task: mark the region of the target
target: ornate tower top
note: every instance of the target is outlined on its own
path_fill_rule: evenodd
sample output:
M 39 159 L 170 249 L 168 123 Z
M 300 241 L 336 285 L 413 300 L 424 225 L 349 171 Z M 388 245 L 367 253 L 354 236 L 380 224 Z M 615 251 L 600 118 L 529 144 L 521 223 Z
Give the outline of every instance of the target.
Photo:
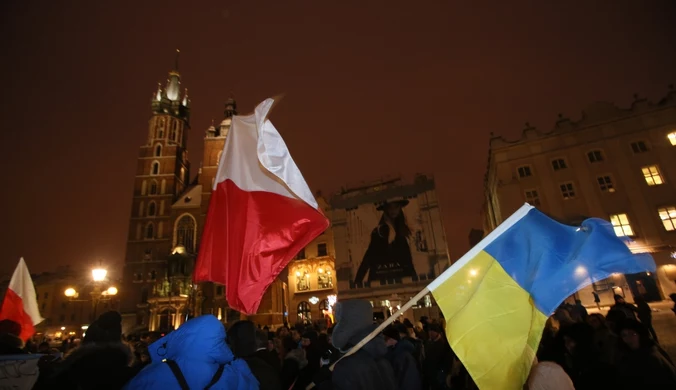
M 211 126 L 207 129 L 206 134 L 206 138 L 221 137 L 226 137 L 231 125 L 232 119 L 233 116 L 238 114 L 237 109 L 237 105 L 235 100 L 232 96 L 225 102 L 224 118 L 221 122 L 218 127 L 214 127 L 213 121 Z
M 153 94 L 153 98 L 151 103 L 153 114 L 168 114 L 184 120 L 188 123 L 189 117 L 189 101 L 186 87 L 183 98 L 180 93 L 181 85 L 179 69 L 179 60 L 180 50 L 176 49 L 176 55 L 174 69 L 169 72 L 169 77 L 167 80 L 164 90 L 158 82 L 158 90 Z

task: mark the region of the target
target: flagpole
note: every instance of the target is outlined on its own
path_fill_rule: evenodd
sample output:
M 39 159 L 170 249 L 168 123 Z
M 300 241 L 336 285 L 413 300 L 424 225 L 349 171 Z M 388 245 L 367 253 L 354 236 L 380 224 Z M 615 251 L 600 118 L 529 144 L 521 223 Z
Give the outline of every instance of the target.
M 380 333 L 397 318 L 409 309 L 426 295 L 435 289 L 462 268 L 482 251 L 491 243 L 525 216 L 534 207 L 527 203 L 505 220 L 495 229 L 491 232 L 459 259 L 421 291 L 412 298 L 395 313 L 382 323 L 374 330 L 329 367 L 331 372 L 340 360 L 355 353 Z M 313 382 L 305 388 L 309 390 L 316 386 Z

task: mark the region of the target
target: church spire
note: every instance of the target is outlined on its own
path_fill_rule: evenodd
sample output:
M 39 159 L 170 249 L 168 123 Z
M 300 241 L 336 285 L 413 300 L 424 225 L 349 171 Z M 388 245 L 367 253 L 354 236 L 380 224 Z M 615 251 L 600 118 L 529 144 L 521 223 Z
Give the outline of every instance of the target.
M 153 113 L 158 114 L 169 114 L 187 121 L 189 117 L 189 110 L 190 100 L 188 95 L 187 87 L 182 97 L 181 94 L 181 80 L 179 70 L 179 60 L 180 52 L 177 48 L 173 68 L 169 73 L 167 81 L 163 89 L 159 83 L 157 89 L 153 96 L 151 104 Z
M 169 73 L 169 79 L 167 83 L 166 90 L 166 94 L 168 99 L 172 101 L 178 101 L 180 94 L 180 74 L 178 70 L 180 50 L 176 49 L 176 53 L 174 69 Z

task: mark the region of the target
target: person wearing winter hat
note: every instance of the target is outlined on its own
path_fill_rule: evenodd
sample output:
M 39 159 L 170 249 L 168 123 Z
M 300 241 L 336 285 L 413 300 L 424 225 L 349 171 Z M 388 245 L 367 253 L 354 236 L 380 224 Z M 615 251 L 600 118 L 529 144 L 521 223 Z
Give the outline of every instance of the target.
M 321 378 L 316 378 L 314 382 L 320 390 L 330 388 L 337 390 L 369 390 L 373 389 L 386 390 L 392 390 L 397 389 L 394 371 L 390 363 L 386 358 L 387 350 L 383 336 L 379 335 L 369 341 L 357 352 L 338 361 L 335 366 L 330 381 L 321 382 Z M 348 300 L 337 302 L 335 308 L 336 325 L 332 334 L 332 344 L 342 352 L 347 352 L 378 327 L 373 322 L 373 310 L 370 302 L 362 300 Z
M 98 319 L 91 323 L 86 332 L 82 343 L 87 344 L 97 342 L 121 342 L 122 331 L 121 326 L 122 318 L 119 312 L 113 311 L 109 311 L 109 312 L 102 314 Z

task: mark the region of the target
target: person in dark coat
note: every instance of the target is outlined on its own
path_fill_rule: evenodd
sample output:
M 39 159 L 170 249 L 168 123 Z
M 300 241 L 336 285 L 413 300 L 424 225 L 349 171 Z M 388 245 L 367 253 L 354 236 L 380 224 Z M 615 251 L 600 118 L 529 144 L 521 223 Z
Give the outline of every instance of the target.
M 116 312 L 108 312 L 103 314 L 91 324 L 85 336 L 82 345 L 74 349 L 61 361 L 54 361 L 54 364 L 44 364 L 40 367 L 42 372 L 34 389 L 83 389 L 119 390 L 138 372 L 132 368 L 133 354 L 130 348 L 122 342 L 121 333 L 121 315 Z
M 372 339 L 355 353 L 340 360 L 335 364 L 333 373 L 327 381 L 327 376 L 316 377 L 314 382 L 320 390 L 394 390 L 398 389 L 393 368 L 386 358 L 387 350 L 383 336 L 379 335 Z M 340 352 L 345 353 L 378 327 L 373 324 L 373 317 L 372 306 L 368 301 L 360 300 L 338 301 L 335 307 L 335 316 L 337 323 L 332 334 L 332 343 Z M 326 374 L 329 367 L 324 367 L 319 374 Z
M 615 305 L 612 306 L 606 316 L 606 320 L 611 328 L 616 334 L 620 331 L 617 329 L 618 324 L 626 320 L 631 319 L 636 320 L 637 308 L 633 305 L 625 301 L 624 297 L 618 294 L 614 295 Z
M 18 323 L 8 319 L 0 321 L 0 355 L 8 355 L 25 354 L 23 341 L 19 336 L 21 333 L 21 325 Z
M 657 344 L 658 340 L 657 335 L 652 325 L 652 310 L 648 304 L 643 297 L 638 296 L 634 299 L 637 306 L 637 310 L 638 318 L 650 333 Z
M 406 327 L 402 324 L 391 325 L 384 329 L 383 333 L 388 350 L 386 357 L 390 362 L 394 370 L 397 382 L 400 388 L 410 390 L 422 390 L 421 376 L 417 367 L 417 363 L 414 357 L 414 346 L 412 343 L 401 336 L 401 332 L 406 332 Z M 401 327 L 404 329 L 397 329 Z
M 267 332 L 256 328 L 253 322 L 249 321 L 238 321 L 228 330 L 229 338 L 229 344 L 233 353 L 236 357 L 241 358 L 245 361 L 253 374 L 259 382 L 261 390 L 281 390 L 280 371 L 267 362 L 264 357 L 258 353 L 263 352 L 269 355 L 267 348 Z M 276 365 L 279 366 L 279 361 Z
M 642 324 L 635 320 L 626 320 L 617 325 L 620 331 L 621 345 L 626 354 L 617 366 L 617 374 L 619 389 L 648 389 L 657 390 L 676 389 L 676 369 L 665 352 L 650 338 L 649 331 Z
M 423 376 L 425 381 L 425 385 L 435 390 L 442 390 L 445 386 L 445 382 L 449 369 L 452 365 L 454 357 L 444 331 L 440 324 L 434 323 L 430 323 L 428 326 L 429 339 L 425 345 L 425 360 L 423 364 Z

